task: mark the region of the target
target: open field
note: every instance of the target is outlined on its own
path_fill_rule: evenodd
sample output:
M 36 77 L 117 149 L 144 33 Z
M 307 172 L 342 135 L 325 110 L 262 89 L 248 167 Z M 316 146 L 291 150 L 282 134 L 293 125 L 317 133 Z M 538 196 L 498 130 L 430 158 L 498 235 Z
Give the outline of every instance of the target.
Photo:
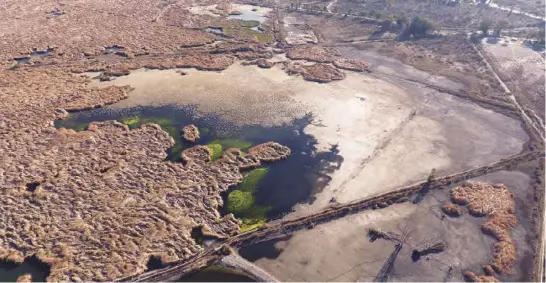
M 531 48 L 520 39 L 486 37 L 475 32 L 482 20 L 509 21 L 504 34 L 535 34 L 544 21 L 533 16 L 470 2 L 342 0 L 303 3 L 286 1 L 139 1 L 5 1 L 0 3 L 0 78 L 0 280 L 52 281 L 174 280 L 216 263 L 251 273 L 253 279 L 292 281 L 450 281 L 475 280 L 532 281 L 541 276 L 544 167 L 544 59 L 537 39 Z M 413 16 L 424 17 L 437 27 L 423 34 L 404 36 Z M 539 4 L 518 2 L 513 2 L 524 12 Z M 409 22 L 399 24 L 393 17 L 406 14 Z
M 544 121 L 544 90 L 544 74 L 545 70 L 544 65 L 544 58 L 532 49 L 517 41 L 513 41 L 509 38 L 492 38 L 488 40 L 484 39 L 482 45 L 484 50 L 490 57 L 504 82 L 506 83 L 525 107 L 533 111 Z

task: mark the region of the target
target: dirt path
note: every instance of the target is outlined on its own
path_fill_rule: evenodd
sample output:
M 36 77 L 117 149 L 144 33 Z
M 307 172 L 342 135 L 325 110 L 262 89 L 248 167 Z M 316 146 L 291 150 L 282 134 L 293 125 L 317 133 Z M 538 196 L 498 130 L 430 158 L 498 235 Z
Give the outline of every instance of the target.
M 518 110 L 525 123 L 531 127 L 539 137 L 543 140 L 545 139 L 544 128 L 541 126 L 545 123 L 537 116 L 535 117 L 539 119 L 538 125 L 531 119 L 527 113 L 519 103 L 514 95 L 503 80 L 500 77 L 497 72 L 494 68 L 490 63 L 486 56 L 484 56 L 482 52 L 476 47 L 474 43 L 472 43 L 472 46 L 488 67 L 493 73 L 505 92 L 506 95 L 510 98 L 514 105 Z
M 173 3 L 171 3 L 167 5 L 162 9 L 160 11 L 154 18 L 152 21 L 153 22 L 158 22 L 160 19 L 168 9 L 179 2 L 178 0 L 177 2 Z
M 327 11 L 330 13 L 332 13 L 331 8 L 332 6 L 338 2 L 338 0 L 335 0 L 331 2 L 325 7 L 327 7 Z
M 219 265 L 229 268 L 242 271 L 248 275 L 251 278 L 257 282 L 280 282 L 276 278 L 264 270 L 250 262 L 240 256 L 234 251 L 229 255 L 224 257 L 219 261 Z
M 409 114 L 405 119 L 401 121 L 397 127 L 388 135 L 382 140 L 378 144 L 371 154 L 362 160 L 358 168 L 347 178 L 342 182 L 338 189 L 338 192 L 343 192 L 347 184 L 353 180 L 360 174 L 370 161 L 376 157 L 388 146 L 392 139 L 398 135 L 404 128 L 415 116 L 418 110 L 412 110 Z
M 504 11 L 511 11 L 512 13 L 524 15 L 528 17 L 541 20 L 545 20 L 545 18 L 537 15 L 521 11 L 521 10 L 516 9 L 509 7 L 502 6 L 495 3 L 491 0 L 487 0 L 486 3 L 489 7 L 497 9 Z

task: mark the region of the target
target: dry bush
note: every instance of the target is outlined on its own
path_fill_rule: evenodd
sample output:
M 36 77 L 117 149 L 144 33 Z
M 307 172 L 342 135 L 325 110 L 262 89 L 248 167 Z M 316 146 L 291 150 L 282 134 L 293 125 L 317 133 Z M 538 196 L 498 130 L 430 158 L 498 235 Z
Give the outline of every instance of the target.
M 492 276 L 482 275 L 478 275 L 471 271 L 466 271 L 463 273 L 465 280 L 472 282 L 500 282 L 498 279 Z
M 365 62 L 359 60 L 353 59 L 349 59 L 342 58 L 338 59 L 335 59 L 333 63 L 335 67 L 342 69 L 344 69 L 358 72 L 362 72 L 367 71 L 365 72 L 370 72 L 369 65 Z
M 337 53 L 333 50 L 326 48 L 315 46 L 300 46 L 292 49 L 288 51 L 286 55 L 289 59 L 296 60 L 304 60 L 322 63 L 332 63 L 336 59 Z
M 32 275 L 30 273 L 26 273 L 22 275 L 17 278 L 16 282 L 21 283 L 33 282 L 32 281 Z
M 302 66 L 303 71 L 304 69 L 303 78 L 309 81 L 314 81 L 324 83 L 333 81 L 337 80 L 341 80 L 345 78 L 345 74 L 336 68 L 326 64 L 322 64 L 317 64 L 305 66 Z
M 182 135 L 185 140 L 189 142 L 196 142 L 200 137 L 199 129 L 194 125 L 192 123 L 191 125 L 185 126 L 182 130 Z
M 488 266 L 486 272 L 491 272 L 490 267 L 497 273 L 503 275 L 511 274 L 514 263 L 516 259 L 516 246 L 514 241 L 511 236 L 511 230 L 517 223 L 517 219 L 514 214 L 515 210 L 515 202 L 513 194 L 509 191 L 507 187 L 501 184 L 497 184 L 493 185 L 482 182 L 466 182 L 463 186 L 457 187 L 451 190 L 451 198 L 453 202 L 467 206 L 469 213 L 475 216 L 488 216 L 487 220 L 480 226 L 483 233 L 490 235 L 498 241 L 494 246 L 493 257 L 491 266 Z M 469 275 L 474 281 L 484 279 L 488 281 L 490 276 L 477 276 L 470 271 Z
M 458 217 L 462 215 L 462 213 L 460 208 L 461 207 L 457 205 L 450 202 L 446 202 L 441 208 L 444 213 L 452 217 Z

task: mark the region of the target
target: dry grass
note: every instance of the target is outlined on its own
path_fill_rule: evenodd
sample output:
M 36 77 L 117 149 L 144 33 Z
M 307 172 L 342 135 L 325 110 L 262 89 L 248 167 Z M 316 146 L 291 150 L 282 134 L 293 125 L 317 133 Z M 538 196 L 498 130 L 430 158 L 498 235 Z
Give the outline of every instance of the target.
M 365 71 L 370 72 L 369 67 L 369 65 L 365 62 L 359 60 L 353 59 L 347 59 L 342 58 L 338 59 L 335 59 L 333 63 L 335 67 L 342 69 L 344 69 L 359 72 L 363 72 Z
M 16 282 L 23 283 L 32 282 L 32 275 L 28 273 L 22 275 L 17 278 Z
M 463 186 L 457 187 L 451 190 L 451 200 L 455 203 L 462 205 L 466 205 L 470 214 L 475 216 L 482 217 L 486 216 L 487 220 L 480 226 L 483 233 L 493 236 L 498 241 L 494 246 L 493 259 L 490 267 L 497 273 L 503 275 L 511 274 L 516 257 L 516 246 L 514 241 L 511 236 L 511 229 L 518 223 L 515 214 L 515 202 L 513 194 L 504 185 L 500 184 L 491 185 L 483 182 L 466 182 Z M 489 280 L 494 277 L 484 276 L 477 276 L 470 271 L 468 277 L 474 281 Z M 483 271 L 490 272 L 489 267 Z
M 150 0 L 110 1 L 106 0 L 74 2 L 42 1 L 38 2 L 30 1 L 7 0 L 2 2 L 0 14 L 4 22 L 0 28 L 0 34 L 5 35 L 0 42 L 0 61 L 10 60 L 23 54 L 28 54 L 34 49 L 43 50 L 49 47 L 55 48 L 51 55 L 63 59 L 83 58 L 84 54 L 93 55 L 101 54 L 107 46 L 119 45 L 124 46 L 127 51 L 133 54 L 151 53 L 156 54 L 165 54 L 176 52 L 181 46 L 195 46 L 213 42 L 215 37 L 202 31 L 171 26 L 155 20 L 166 8 L 160 1 Z M 64 14 L 57 16 L 49 16 L 49 12 L 58 9 Z M 14 34 L 18 36 L 9 36 Z
M 182 130 L 182 135 L 185 140 L 191 142 L 196 142 L 200 137 L 199 129 L 194 125 L 192 123 L 191 125 L 185 126 Z
M 316 46 L 300 46 L 292 49 L 288 51 L 286 55 L 289 59 L 296 60 L 304 60 L 322 63 L 332 63 L 336 59 L 337 53 L 330 49 L 322 47 Z
M 470 282 L 500 282 L 498 279 L 492 276 L 482 275 L 478 275 L 471 271 L 465 271 L 463 274 L 466 280 Z
M 0 118 L 1 187 L 0 210 L 0 259 L 20 262 L 32 255 L 52 266 L 48 281 L 108 281 L 145 271 L 148 258 L 154 254 L 166 262 L 182 260 L 202 250 L 191 237 L 190 232 L 193 227 L 202 226 L 223 237 L 238 233 L 240 222 L 231 216 L 220 217 L 217 206 L 221 205 L 220 193 L 243 179 L 239 169 L 259 166 L 261 161 L 272 161 L 286 157 L 290 150 L 278 144 L 267 144 L 251 149 L 253 155 L 227 153 L 214 163 L 190 162 L 185 165 L 166 161 L 166 150 L 174 144 L 173 139 L 156 124 L 146 124 L 132 130 L 126 125 L 111 121 L 90 124 L 87 131 L 56 130 L 51 121 L 68 116 L 63 109 L 76 110 L 100 106 L 126 98 L 128 88 L 111 87 L 102 89 L 95 89 L 87 87 L 88 79 L 73 75 L 61 69 L 23 68 L 14 71 L 0 70 L 0 90 L 2 94 Z
M 446 214 L 453 217 L 457 217 L 461 216 L 462 212 L 461 211 L 460 206 L 457 205 L 450 202 L 448 202 L 443 205 L 441 209 Z

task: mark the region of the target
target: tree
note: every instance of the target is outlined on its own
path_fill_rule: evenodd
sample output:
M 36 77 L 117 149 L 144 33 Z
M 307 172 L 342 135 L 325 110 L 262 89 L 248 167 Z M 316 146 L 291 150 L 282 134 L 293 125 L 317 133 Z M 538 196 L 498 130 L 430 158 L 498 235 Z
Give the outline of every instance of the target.
M 538 45 L 544 46 L 545 44 L 545 36 L 546 36 L 544 27 L 536 31 L 530 33 L 526 36 L 528 40 L 536 40 Z
M 479 28 L 484 36 L 488 35 L 488 32 L 491 25 L 491 21 L 487 19 L 480 21 L 480 23 Z
M 396 16 L 396 24 L 399 29 L 405 28 L 409 23 L 409 18 L 405 15 L 401 14 L 401 15 Z
M 388 31 L 393 27 L 394 21 L 392 17 L 388 17 L 382 21 L 381 22 L 380 26 L 382 31 Z
M 546 37 L 545 31 L 544 29 L 540 29 L 536 34 L 536 37 L 539 43 L 539 44 L 544 45 L 545 45 L 545 35 Z
M 410 24 L 406 29 L 404 33 L 409 36 L 413 35 L 414 36 L 424 36 L 435 28 L 433 24 L 429 21 L 426 19 L 417 16 L 413 18 Z
M 502 30 L 508 27 L 509 23 L 509 22 L 505 20 L 500 20 L 502 21 L 498 22 L 495 28 L 495 32 L 496 36 L 501 36 L 501 34 Z

